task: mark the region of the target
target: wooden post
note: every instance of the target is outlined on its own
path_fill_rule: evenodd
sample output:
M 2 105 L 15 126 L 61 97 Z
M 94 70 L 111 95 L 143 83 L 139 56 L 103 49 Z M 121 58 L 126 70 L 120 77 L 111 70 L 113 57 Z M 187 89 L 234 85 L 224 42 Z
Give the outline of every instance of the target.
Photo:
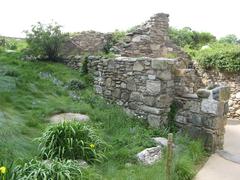
M 174 134 L 170 133 L 168 135 L 168 140 L 167 153 L 166 168 L 166 180 L 172 180 L 172 170 L 173 154 L 173 135 Z

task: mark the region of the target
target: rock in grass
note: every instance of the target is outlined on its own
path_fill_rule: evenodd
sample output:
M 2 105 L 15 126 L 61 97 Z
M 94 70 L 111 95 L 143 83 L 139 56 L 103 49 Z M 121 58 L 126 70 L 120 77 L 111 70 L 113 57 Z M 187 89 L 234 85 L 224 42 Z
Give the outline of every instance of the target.
M 168 142 L 169 141 L 165 138 L 161 137 L 156 137 L 152 138 L 152 139 L 156 144 L 161 146 L 162 147 L 166 147 Z
M 53 116 L 50 118 L 50 122 L 55 123 L 61 123 L 65 121 L 71 121 L 84 122 L 89 120 L 89 117 L 86 115 L 81 114 L 77 113 L 61 113 L 63 114 L 58 114 Z
M 155 163 L 161 159 L 162 155 L 162 147 L 160 146 L 156 146 L 158 147 L 154 147 L 148 148 L 144 150 L 137 154 L 137 158 L 139 162 L 143 163 L 145 165 L 151 165 Z

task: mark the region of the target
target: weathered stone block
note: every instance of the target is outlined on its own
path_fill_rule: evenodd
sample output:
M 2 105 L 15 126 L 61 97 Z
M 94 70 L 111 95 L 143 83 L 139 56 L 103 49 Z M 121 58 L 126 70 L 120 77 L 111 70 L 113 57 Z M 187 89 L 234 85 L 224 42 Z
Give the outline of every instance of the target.
M 97 85 L 95 85 L 96 93 L 101 94 L 102 94 L 103 90 L 101 86 Z
M 153 59 L 152 62 L 151 67 L 154 69 L 162 70 L 166 70 L 168 67 L 168 62 L 164 60 Z
M 130 96 L 130 101 L 142 101 L 142 98 L 140 93 L 138 92 L 132 92 Z
M 208 98 L 210 96 L 211 92 L 209 90 L 205 89 L 198 89 L 197 92 L 197 96 L 201 98 Z
M 155 127 L 156 128 L 160 127 L 161 123 L 161 117 L 156 115 L 148 115 L 148 122 L 151 127 Z
M 155 81 L 147 80 L 146 85 L 147 92 L 151 95 L 158 95 L 156 94 L 160 93 L 161 89 L 161 82 L 157 81 Z
M 119 89 L 114 89 L 112 93 L 112 96 L 116 98 L 120 98 L 121 96 L 121 90 Z
M 157 71 L 157 77 L 161 80 L 168 81 L 166 80 L 171 80 L 172 78 L 172 73 L 168 70 L 166 71 Z
M 143 103 L 149 106 L 153 106 L 153 105 L 155 102 L 155 97 L 151 96 L 144 96 L 143 99 Z
M 197 114 L 192 114 L 192 119 L 191 117 L 190 121 L 193 125 L 200 126 L 202 125 L 201 115 Z
M 155 103 L 156 107 L 167 107 L 171 105 L 173 98 L 170 96 L 166 94 L 165 95 L 161 95 L 156 98 L 156 102 Z
M 177 117 L 176 115 L 176 122 L 183 124 L 186 124 L 187 122 L 186 117 L 178 115 Z
M 132 91 L 136 91 L 136 84 L 134 79 L 130 78 L 128 78 L 127 81 L 127 88 L 126 86 L 127 89 Z
M 112 83 L 112 79 L 111 78 L 107 78 L 105 82 L 107 88 L 108 86 L 108 88 L 111 87 Z
M 144 70 L 144 66 L 140 61 L 136 61 L 134 64 L 133 69 L 133 71 L 143 71 Z
M 218 116 L 222 116 L 224 112 L 224 103 L 214 100 L 210 99 L 203 99 L 201 105 L 201 111 L 205 113 L 208 113 L 213 114 Z
M 159 115 L 159 113 L 160 115 L 163 110 L 158 108 L 151 107 L 143 105 L 139 107 L 141 108 L 140 109 L 146 112 Z
M 123 101 L 128 101 L 129 97 L 129 93 L 123 92 L 121 95 L 121 99 L 125 100 Z

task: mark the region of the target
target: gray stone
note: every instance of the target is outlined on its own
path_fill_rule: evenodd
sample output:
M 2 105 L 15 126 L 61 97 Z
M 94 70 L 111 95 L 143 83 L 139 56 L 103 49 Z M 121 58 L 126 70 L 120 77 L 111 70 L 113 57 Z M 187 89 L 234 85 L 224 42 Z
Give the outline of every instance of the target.
M 158 95 L 156 94 L 160 93 L 161 89 L 161 82 L 157 81 L 155 81 L 147 80 L 146 86 L 147 92 L 151 95 Z
M 102 94 L 103 91 L 101 86 L 97 85 L 95 86 L 96 92 L 96 93 L 101 94 Z
M 150 126 L 155 128 L 159 128 L 162 122 L 161 121 L 161 117 L 158 115 L 159 116 L 155 115 L 150 115 L 152 114 L 148 115 L 148 122 Z
M 132 42 L 138 42 L 136 43 L 143 41 L 150 41 L 150 37 L 146 35 L 137 35 L 139 36 L 135 36 L 132 40 Z
M 148 79 L 151 80 L 155 80 L 156 79 L 156 75 L 148 75 Z
M 203 89 L 198 89 L 197 92 L 197 96 L 201 98 L 208 98 L 209 97 L 211 92 L 209 91 L 211 90 Z
M 165 95 L 161 95 L 156 98 L 156 102 L 155 103 L 156 107 L 166 107 L 171 105 L 173 98 L 166 94 Z
M 142 63 L 138 61 L 137 60 L 134 64 L 133 69 L 133 71 L 143 71 L 144 69 L 144 67 Z
M 162 147 L 167 147 L 168 143 L 168 140 L 166 138 L 162 137 L 155 137 L 151 139 L 153 139 L 153 140 L 156 144 L 161 146 Z
M 51 123 L 61 123 L 65 121 L 71 121 L 84 122 L 89 120 L 89 117 L 86 115 L 81 114 L 77 113 L 61 113 L 63 114 L 58 114 L 51 117 L 50 120 Z
M 114 89 L 112 93 L 112 96 L 116 98 L 120 98 L 121 94 L 121 90 L 119 89 Z
M 130 96 L 130 101 L 142 101 L 142 98 L 140 93 L 138 92 L 132 92 Z
M 221 102 L 215 100 L 207 99 L 203 99 L 202 103 L 201 104 L 201 111 L 205 113 L 208 113 L 213 114 L 219 116 L 223 115 L 224 111 L 224 104 Z
M 163 60 L 155 59 L 152 60 L 152 65 L 150 66 L 154 69 L 161 70 L 166 70 L 168 68 L 168 64 L 167 61 Z
M 158 71 L 157 73 L 157 77 L 161 80 L 167 81 L 172 79 L 172 73 L 169 71 Z
M 163 110 L 158 108 L 151 107 L 143 105 L 139 107 L 141 108 L 140 109 L 146 112 L 149 112 L 150 113 L 159 115 Z
M 240 92 L 237 92 L 236 95 L 236 99 L 240 99 Z
M 125 89 L 127 87 L 126 83 L 122 82 L 120 86 L 120 87 Z
M 202 125 L 201 117 L 202 116 L 198 114 L 194 114 L 193 113 L 192 118 L 190 121 L 193 125 L 200 126 Z
M 143 99 L 143 103 L 149 106 L 152 106 L 155 102 L 155 97 L 151 96 L 144 96 Z
M 186 117 L 182 116 L 176 116 L 176 122 L 183 124 L 186 124 L 187 122 Z
M 106 85 L 106 87 L 111 87 L 112 83 L 112 79 L 111 78 L 107 78 L 105 83 Z
M 134 80 L 135 79 L 130 78 L 128 79 L 127 80 L 127 89 L 132 91 L 136 91 L 136 84 Z
M 135 110 L 138 108 L 138 104 L 135 102 L 130 102 L 128 105 L 130 109 Z
M 129 97 L 129 93 L 123 92 L 121 95 L 121 99 L 125 100 L 123 101 L 128 101 Z
M 162 155 L 162 150 L 161 146 L 157 146 L 157 147 L 148 148 L 144 150 L 137 154 L 137 158 L 139 162 L 143 163 L 145 165 L 151 165 L 155 163 L 161 159 Z

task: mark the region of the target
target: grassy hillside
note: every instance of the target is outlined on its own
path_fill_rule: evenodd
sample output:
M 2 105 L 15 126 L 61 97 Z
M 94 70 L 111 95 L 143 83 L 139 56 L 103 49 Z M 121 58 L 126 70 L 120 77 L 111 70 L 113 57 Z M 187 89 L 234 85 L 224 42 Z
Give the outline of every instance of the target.
M 0 133 L 1 137 L 0 146 L 0 166 L 4 165 L 8 167 L 14 162 L 13 166 L 20 163 L 28 161 L 34 158 L 39 154 L 38 149 L 38 144 L 34 139 L 40 136 L 49 124 L 49 118 L 51 115 L 63 112 L 77 112 L 89 115 L 91 120 L 91 125 L 98 129 L 104 139 L 109 145 L 109 149 L 106 153 L 107 160 L 101 164 L 97 164 L 89 168 L 89 180 L 92 175 L 99 174 L 101 178 L 97 179 L 149 179 L 163 179 L 165 170 L 165 164 L 164 160 L 153 166 L 147 167 L 138 164 L 135 155 L 146 147 L 151 147 L 153 143 L 150 138 L 156 136 L 166 136 L 168 130 L 160 130 L 150 129 L 145 122 L 128 116 L 124 112 L 121 108 L 113 104 L 110 104 L 100 97 L 94 94 L 91 85 L 89 76 L 83 76 L 80 72 L 70 69 L 62 64 L 47 62 L 30 62 L 21 60 L 21 53 L 1 53 L 0 55 Z M 181 135 L 177 135 L 175 140 L 179 147 L 175 157 L 177 170 L 175 174 L 177 180 L 185 174 L 190 173 L 192 177 L 197 166 L 204 156 L 201 143 L 197 141 L 192 141 Z M 67 86 L 71 80 L 81 80 L 86 88 L 73 91 L 68 89 Z

